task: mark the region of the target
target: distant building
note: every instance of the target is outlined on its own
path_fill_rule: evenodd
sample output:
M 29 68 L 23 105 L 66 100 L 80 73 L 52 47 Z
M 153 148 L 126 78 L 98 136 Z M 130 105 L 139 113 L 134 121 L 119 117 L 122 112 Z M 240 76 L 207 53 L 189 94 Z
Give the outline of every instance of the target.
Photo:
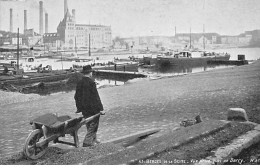
M 169 48 L 171 45 L 172 47 L 172 37 L 164 36 L 143 36 L 139 37 L 123 38 L 122 39 L 129 47 L 130 50 L 132 45 L 133 46 L 133 50 L 145 50 L 155 48 L 164 47 L 162 46 Z
M 91 48 L 109 48 L 112 44 L 112 37 L 111 28 L 110 26 L 96 25 L 92 25 L 76 24 L 76 41 L 77 47 L 88 47 L 89 45 L 89 36 L 90 38 L 90 44 Z
M 72 16 L 69 11 L 68 9 L 66 14 L 65 14 L 64 18 L 59 24 L 57 28 L 57 33 L 60 37 L 61 45 L 64 49 L 68 48 L 71 49 L 83 47 L 88 48 L 89 46 L 89 40 L 90 42 L 90 47 L 99 49 L 100 48 L 107 48 L 111 46 L 112 44 L 112 35 L 111 28 L 110 26 L 98 25 L 96 25 L 76 24 L 76 22 L 75 9 Z
M 186 42 L 190 41 L 190 34 L 186 33 L 181 33 L 183 34 L 177 34 L 175 35 L 175 39 L 179 42 L 185 41 Z
M 253 36 L 252 38 L 252 35 L 245 35 L 241 37 L 238 37 L 239 44 L 245 45 L 249 45 L 251 40 L 252 40 Z
M 212 42 L 212 41 L 203 36 L 199 38 L 198 43 L 201 44 L 211 44 Z
M 17 45 L 18 43 L 18 38 L 17 37 L 13 37 L 11 38 L 12 40 L 11 44 L 13 45 Z M 22 45 L 23 43 L 23 39 L 21 38 L 19 38 L 19 45 Z
M 61 43 L 60 38 L 58 33 L 45 33 L 43 36 L 43 42 L 44 46 L 45 46 L 49 49 L 56 50 L 54 49 L 59 49 L 61 47 Z
M 216 44 L 218 41 L 218 36 L 212 36 L 212 44 Z
M 192 34 L 186 33 L 182 33 L 184 34 L 177 34 L 175 35 L 175 39 L 178 41 L 185 42 L 189 42 L 191 40 L 192 43 L 195 44 L 204 44 L 202 43 L 209 44 L 216 44 L 220 43 L 220 35 L 216 33 L 190 33 Z
M 201 36 L 197 42 L 199 44 L 205 44 L 203 43 L 208 44 L 219 44 L 220 42 L 219 43 L 220 39 L 219 41 L 220 37 L 218 36 Z
M 239 37 L 237 36 L 222 36 L 221 39 L 221 44 L 238 44 L 239 42 Z
M 75 17 L 70 14 L 68 10 L 67 11 L 67 12 L 64 17 L 64 18 L 59 24 L 57 30 L 57 34 L 59 34 L 60 39 L 62 43 L 61 45 L 65 48 L 69 48 L 73 49 L 75 46 L 76 29 L 75 22 Z
M 17 45 L 18 39 L 17 37 L 17 33 L 8 32 L 2 31 L 0 31 L 0 45 Z M 19 44 L 22 45 L 28 45 L 27 38 L 25 35 L 21 34 L 19 36 Z
M 34 29 L 26 29 L 25 31 L 24 29 L 24 34 L 27 39 L 27 43 L 29 43 L 26 45 L 30 46 L 41 45 L 43 42 L 43 36 L 35 32 Z
M 252 35 L 252 37 L 254 40 L 259 39 L 260 39 L 260 30 L 255 30 L 251 31 L 247 31 L 243 34 L 248 35 Z

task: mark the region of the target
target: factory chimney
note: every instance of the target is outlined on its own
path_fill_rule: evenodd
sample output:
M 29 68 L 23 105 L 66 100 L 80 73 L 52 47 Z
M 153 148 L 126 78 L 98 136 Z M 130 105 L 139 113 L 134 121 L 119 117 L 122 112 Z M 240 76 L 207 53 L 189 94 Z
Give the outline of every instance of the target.
M 39 34 L 41 34 L 42 36 L 43 32 L 43 1 L 40 1 L 39 4 Z
M 10 32 L 13 32 L 13 10 L 14 9 L 10 8 Z
M 64 17 L 66 15 L 68 8 L 68 4 L 67 0 L 64 0 Z
M 75 9 L 72 9 L 72 14 L 74 18 L 75 20 L 76 18 L 76 16 Z
M 24 31 L 27 30 L 27 10 L 24 10 Z
M 45 13 L 45 33 L 48 33 L 48 13 Z

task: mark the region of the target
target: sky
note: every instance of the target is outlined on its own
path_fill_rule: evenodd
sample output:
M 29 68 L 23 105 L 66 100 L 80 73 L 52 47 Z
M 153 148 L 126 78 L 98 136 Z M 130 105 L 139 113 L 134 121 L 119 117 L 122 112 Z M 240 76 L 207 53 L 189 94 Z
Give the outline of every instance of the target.
M 69 10 L 76 9 L 76 22 L 79 24 L 99 24 L 111 26 L 113 37 L 118 36 L 122 37 L 143 36 L 175 36 L 175 28 L 178 33 L 190 33 L 190 28 L 193 33 L 203 33 L 203 23 L 205 26 L 205 32 L 215 32 L 224 35 L 237 35 L 246 31 L 251 30 L 260 29 L 260 0 L 68 0 L 68 4 Z M 36 32 L 39 32 L 39 0 L 0 0 L 0 30 L 9 30 L 9 10 L 13 7 L 14 23 L 14 31 L 19 27 L 23 32 L 23 11 L 27 9 L 28 15 L 28 28 L 34 28 Z M 44 6 L 44 11 L 49 14 L 49 32 L 56 32 L 59 22 L 63 19 L 64 13 L 64 0 L 43 0 Z

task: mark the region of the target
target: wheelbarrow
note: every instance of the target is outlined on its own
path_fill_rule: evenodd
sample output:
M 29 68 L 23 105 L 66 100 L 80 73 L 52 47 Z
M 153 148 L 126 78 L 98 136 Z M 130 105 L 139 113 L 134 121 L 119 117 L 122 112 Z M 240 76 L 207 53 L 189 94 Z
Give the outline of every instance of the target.
M 34 160 L 38 159 L 43 156 L 46 152 L 49 142 L 53 141 L 55 143 L 61 143 L 63 144 L 75 146 L 77 149 L 79 146 L 78 130 L 82 127 L 81 126 L 89 122 L 100 115 L 100 113 L 97 114 L 86 119 L 85 120 L 82 116 L 77 118 L 72 118 L 69 116 L 62 116 L 58 117 L 58 116 L 54 114 L 49 113 L 44 115 L 43 115 L 31 121 L 30 123 L 32 126 L 33 130 L 26 139 L 23 151 L 26 157 L 31 159 Z M 65 137 L 66 134 L 70 134 L 74 139 L 74 143 L 59 140 L 59 137 Z

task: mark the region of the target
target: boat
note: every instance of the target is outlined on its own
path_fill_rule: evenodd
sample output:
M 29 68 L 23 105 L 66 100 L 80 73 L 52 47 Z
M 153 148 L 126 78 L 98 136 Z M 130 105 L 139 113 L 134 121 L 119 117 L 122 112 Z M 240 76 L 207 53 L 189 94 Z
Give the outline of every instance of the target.
M 144 65 L 155 65 L 157 61 L 157 57 L 158 55 L 151 54 L 149 55 L 142 56 L 144 57 L 142 59 L 138 59 L 139 63 L 139 64 L 143 66 Z
M 52 59 L 58 58 L 59 59 L 60 58 L 62 53 L 60 52 L 48 51 L 50 52 L 45 52 L 39 55 L 38 58 L 54 58 Z M 35 53 L 33 53 L 34 55 L 35 57 Z
M 201 66 L 207 65 L 208 61 L 228 61 L 230 58 L 230 54 L 226 53 L 222 53 L 210 52 L 205 51 L 205 34 L 204 36 L 205 29 L 203 24 L 203 50 L 195 49 L 193 48 L 191 40 L 192 36 L 191 35 L 191 27 L 190 30 L 190 41 L 189 48 L 188 48 L 187 44 L 183 50 L 174 52 L 175 51 L 170 50 L 167 52 L 157 56 L 156 63 L 157 66 L 161 67 L 169 65 L 174 66 L 190 67 Z
M 64 60 L 72 63 L 72 67 L 73 69 L 76 68 L 81 68 L 86 65 L 93 65 L 94 63 L 93 59 L 91 58 L 66 58 L 68 59 Z
M 175 66 L 199 66 L 206 65 L 208 61 L 228 61 L 230 58 L 230 54 L 226 53 L 218 53 L 212 52 L 198 51 L 194 52 L 190 51 L 182 51 L 173 54 L 169 53 L 165 54 L 162 55 L 157 57 L 156 64 L 160 67 L 168 65 Z

